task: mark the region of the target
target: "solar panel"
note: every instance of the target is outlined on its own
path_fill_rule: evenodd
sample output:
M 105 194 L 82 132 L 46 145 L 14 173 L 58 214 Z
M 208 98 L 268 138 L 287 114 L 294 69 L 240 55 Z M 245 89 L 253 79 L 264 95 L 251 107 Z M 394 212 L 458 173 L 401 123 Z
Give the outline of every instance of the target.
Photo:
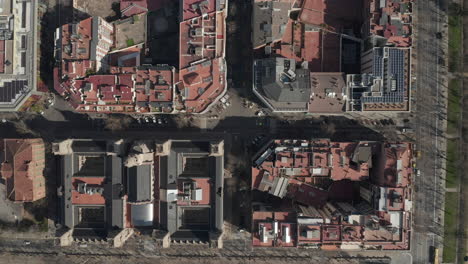
M 0 102 L 3 103 L 13 103 L 20 95 L 29 91 L 29 89 L 27 86 L 27 81 L 25 80 L 16 80 L 9 82 L 5 82 L 3 87 L 0 87 Z
M 388 57 L 386 61 L 383 56 L 384 48 L 375 48 L 373 54 L 373 75 L 377 78 L 384 78 L 384 88 L 381 96 L 372 96 L 362 97 L 361 100 L 365 103 L 399 103 L 404 101 L 406 97 L 407 87 L 405 87 L 405 51 L 397 48 L 386 48 L 388 52 Z

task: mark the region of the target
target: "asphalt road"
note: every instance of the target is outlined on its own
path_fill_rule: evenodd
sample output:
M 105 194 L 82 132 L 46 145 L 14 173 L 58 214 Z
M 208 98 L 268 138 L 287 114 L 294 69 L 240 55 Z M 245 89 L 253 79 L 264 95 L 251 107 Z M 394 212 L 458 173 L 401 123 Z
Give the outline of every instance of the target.
M 76 246 L 66 247 L 59 247 L 51 240 L 30 240 L 16 239 L 0 240 L 0 255 L 16 255 L 24 257 L 31 257 L 30 261 L 20 263 L 45 263 L 40 261 L 35 262 L 46 257 L 52 258 L 50 263 L 66 263 L 62 259 L 67 256 L 70 263 L 87 263 L 87 260 L 77 261 L 87 257 L 101 261 L 92 263 L 111 263 L 106 261 L 110 259 L 117 260 L 121 258 L 128 260 L 136 257 L 135 263 L 159 263 L 153 261 L 162 259 L 168 261 L 162 263 L 173 263 L 170 261 L 180 261 L 176 263 L 212 263 L 213 260 L 224 263 L 267 263 L 271 264 L 294 263 L 328 263 L 332 264 L 345 263 L 349 264 L 354 263 L 398 264 L 409 263 L 411 256 L 403 253 L 374 251 L 376 252 L 333 251 L 315 250 L 311 249 L 307 250 L 296 248 L 257 248 L 253 249 L 241 240 L 226 240 L 224 249 L 210 249 L 205 246 L 189 245 L 173 246 L 166 249 L 154 247 L 150 240 L 142 241 L 140 237 L 133 237 L 126 244 L 124 248 L 110 248 L 104 245 L 96 244 L 85 247 Z M 153 262 L 142 262 L 150 258 Z
M 415 176 L 414 209 L 414 224 L 411 251 L 413 255 L 413 263 L 431 263 L 430 257 L 433 247 L 442 249 L 443 221 L 443 212 L 445 197 L 445 163 L 444 159 L 446 146 L 445 138 L 446 124 L 446 97 L 447 87 L 445 78 L 447 69 L 440 60 L 446 57 L 446 39 L 439 40 L 435 37 L 437 32 L 446 32 L 442 35 L 447 36 L 446 30 L 447 18 L 446 14 L 447 4 L 445 0 L 428 0 L 415 2 L 416 21 L 415 19 L 417 41 L 415 47 L 417 68 L 416 121 L 416 144 L 422 155 L 417 161 L 417 166 L 422 171 L 419 177 Z
M 409 263 L 412 257 L 414 263 L 429 263 L 429 252 L 431 246 L 441 247 L 442 221 L 438 219 L 442 215 L 444 196 L 444 179 L 442 154 L 445 150 L 445 142 L 443 136 L 445 129 L 444 120 L 440 119 L 440 113 L 445 113 L 446 98 L 441 96 L 446 90 L 444 77 L 446 69 L 438 64 L 439 58 L 444 56 L 442 52 L 445 48 L 440 41 L 436 39 L 435 33 L 444 30 L 441 21 L 447 19 L 440 7 L 445 5 L 445 0 L 416 1 L 415 8 L 420 21 L 416 21 L 419 40 L 414 48 L 418 51 L 417 84 L 417 117 L 415 121 L 417 144 L 418 148 L 422 150 L 423 154 L 417 165 L 422 170 L 421 177 L 415 179 L 416 190 L 414 194 L 415 224 L 412 241 L 411 255 L 388 252 L 383 254 L 402 256 L 406 259 L 396 263 Z M 214 126 L 213 130 L 183 129 L 170 125 L 152 130 L 142 125 L 124 132 L 113 132 L 103 130 L 102 124 L 88 119 L 86 116 L 67 111 L 61 111 L 62 122 L 59 117 L 52 121 L 39 116 L 27 122 L 28 126 L 42 136 L 49 140 L 69 138 L 107 138 L 111 137 L 140 138 L 184 137 L 195 138 L 240 136 L 248 144 L 252 138 L 259 134 L 267 134 L 270 138 L 293 137 L 311 138 L 316 137 L 330 137 L 334 140 L 380 140 L 393 135 L 382 135 L 374 130 L 359 124 L 350 124 L 345 117 L 334 117 L 329 119 L 335 126 L 333 130 L 325 131 L 321 122 L 300 121 L 285 124 L 273 118 L 243 117 L 229 117 Z M 236 81 L 236 76 L 231 76 L 240 94 L 246 95 L 250 89 L 249 81 Z M 9 123 L 0 125 L 0 137 L 12 137 L 13 127 Z M 244 73 L 240 69 L 247 69 L 242 60 L 229 66 L 241 77 Z M 237 37 L 243 32 L 239 30 L 233 34 Z M 388 131 L 395 131 L 396 127 L 387 127 Z M 2 250 L 6 250 L 8 246 L 4 245 Z M 239 7 L 239 12 L 245 10 Z

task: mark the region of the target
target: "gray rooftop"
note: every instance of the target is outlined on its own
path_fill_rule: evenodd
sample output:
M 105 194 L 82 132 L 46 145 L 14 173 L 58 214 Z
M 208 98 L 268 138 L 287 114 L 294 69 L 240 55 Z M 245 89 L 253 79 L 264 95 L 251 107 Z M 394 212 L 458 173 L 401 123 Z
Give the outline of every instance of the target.
M 212 191 L 210 192 L 212 205 L 192 205 L 178 206 L 176 201 L 160 201 L 160 223 L 162 228 L 172 234 L 182 231 L 196 231 L 191 229 L 190 225 L 184 227 L 181 216 L 185 210 L 193 209 L 210 208 L 205 212 L 209 212 L 209 226 L 207 231 L 212 230 L 222 230 L 223 226 L 223 190 L 224 168 L 224 158 L 221 156 L 209 156 L 210 143 L 198 141 L 173 141 L 171 145 L 171 149 L 168 156 L 164 156 L 160 157 L 159 166 L 159 184 L 161 189 L 166 190 L 173 190 L 177 189 L 177 180 L 181 177 L 180 179 L 186 179 L 191 177 L 190 174 L 182 174 L 181 170 L 184 157 L 193 157 L 207 159 L 207 167 L 203 176 L 213 180 Z M 191 240 L 197 240 L 194 236 Z
M 122 159 L 114 155 L 107 155 L 102 153 L 105 149 L 107 143 L 103 141 L 74 140 L 72 144 L 72 153 L 62 156 L 61 160 L 62 176 L 61 182 L 62 194 L 61 201 L 63 205 L 62 208 L 61 221 L 63 225 L 69 228 L 76 228 L 79 220 L 77 213 L 79 208 L 92 208 L 97 206 L 90 204 L 72 204 L 72 191 L 75 189 L 72 183 L 75 176 L 87 176 L 104 177 L 104 184 L 98 188 L 103 188 L 102 196 L 105 198 L 104 211 L 104 218 L 106 225 L 96 226 L 78 226 L 79 232 L 74 232 L 74 235 L 87 236 L 99 236 L 107 234 L 106 229 L 124 228 L 124 213 L 123 215 L 124 202 L 122 199 L 124 192 L 122 181 Z M 78 156 L 82 156 L 83 153 L 95 155 L 98 154 L 98 160 L 91 160 L 91 162 L 82 166 L 89 166 L 86 172 L 99 172 L 98 175 L 82 175 L 78 174 Z
M 279 58 L 269 58 L 267 59 L 257 60 L 255 66 L 255 80 L 257 88 L 262 90 L 267 97 L 278 102 L 308 102 L 309 100 L 311 91 L 309 71 L 306 69 L 297 69 L 295 61 L 291 59 Z
M 84 140 L 74 140 L 72 144 L 72 148 L 73 152 L 90 153 L 105 153 L 107 149 L 107 143 L 106 141 Z
M 303 110 L 307 110 L 307 104 L 309 101 L 311 93 L 310 74 L 309 70 L 307 69 L 296 68 L 296 60 L 276 57 L 277 58 L 271 58 L 256 60 L 254 63 L 254 90 L 265 100 L 275 109 L 284 108 L 303 108 Z
M 152 200 L 152 171 L 153 165 L 140 165 L 138 166 L 131 167 L 127 169 L 128 189 L 128 202 L 144 202 Z
M 253 13 L 252 17 L 253 29 L 252 35 L 254 48 L 276 41 L 281 39 L 284 33 L 286 25 L 288 21 L 289 17 L 289 11 L 291 8 L 291 3 L 286 2 L 274 1 L 259 1 L 253 3 Z

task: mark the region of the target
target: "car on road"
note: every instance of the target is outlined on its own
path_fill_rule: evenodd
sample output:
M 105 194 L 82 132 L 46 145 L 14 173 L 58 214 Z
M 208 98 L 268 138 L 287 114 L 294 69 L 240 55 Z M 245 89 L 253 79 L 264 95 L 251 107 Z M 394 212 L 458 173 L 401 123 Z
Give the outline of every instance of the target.
M 414 130 L 411 128 L 403 128 L 400 130 L 404 133 L 414 133 Z
M 418 177 L 421 175 L 421 172 L 418 168 L 416 174 Z
M 256 145 L 261 143 L 266 136 L 265 134 L 261 134 L 261 135 L 255 137 L 252 142 L 252 145 Z

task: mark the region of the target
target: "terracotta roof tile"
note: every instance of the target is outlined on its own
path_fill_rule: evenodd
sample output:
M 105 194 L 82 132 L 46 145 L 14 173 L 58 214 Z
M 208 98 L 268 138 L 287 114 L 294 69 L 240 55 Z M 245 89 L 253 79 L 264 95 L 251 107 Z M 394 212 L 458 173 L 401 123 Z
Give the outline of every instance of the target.
M 43 171 L 45 167 L 45 157 L 44 144 L 41 139 L 4 139 L 2 152 L 3 152 L 3 160 L 2 160 L 0 173 L 6 180 L 7 197 L 13 201 L 30 202 L 38 200 L 45 197 L 45 179 L 43 175 Z

